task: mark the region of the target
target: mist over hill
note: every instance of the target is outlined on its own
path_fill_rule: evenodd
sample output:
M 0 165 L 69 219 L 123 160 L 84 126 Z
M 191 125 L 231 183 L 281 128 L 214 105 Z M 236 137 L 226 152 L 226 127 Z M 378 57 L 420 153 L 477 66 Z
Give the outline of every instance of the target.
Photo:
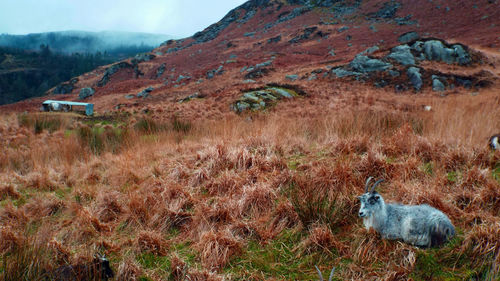
M 140 33 L 115 31 L 89 32 L 85 31 L 62 31 L 58 32 L 34 33 L 23 35 L 0 34 L 0 46 L 12 47 L 27 50 L 38 50 L 41 45 L 48 45 L 52 51 L 65 54 L 80 53 L 89 53 L 104 52 L 119 55 L 121 50 L 135 48 L 141 51 L 147 51 L 159 46 L 163 42 L 172 38 L 171 36 L 159 34 Z

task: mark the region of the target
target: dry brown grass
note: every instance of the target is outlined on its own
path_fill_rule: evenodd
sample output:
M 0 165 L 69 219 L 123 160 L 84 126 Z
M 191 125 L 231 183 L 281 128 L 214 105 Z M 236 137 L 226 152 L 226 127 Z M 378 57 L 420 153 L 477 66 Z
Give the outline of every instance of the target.
M 73 261 L 78 254 L 89 256 L 96 248 L 109 253 L 118 280 L 136 280 L 146 275 L 154 279 L 188 280 L 255 279 L 278 280 L 300 278 L 315 278 L 314 262 L 325 268 L 337 265 L 336 278 L 348 280 L 418 280 L 428 276 L 421 264 L 431 257 L 445 271 L 454 272 L 454 278 L 498 276 L 495 266 L 499 261 L 500 187 L 498 183 L 500 155 L 486 149 L 486 137 L 500 129 L 492 120 L 498 120 L 499 114 L 495 104 L 490 104 L 491 92 L 477 97 L 458 95 L 444 99 L 402 96 L 392 110 L 382 110 L 379 103 L 391 101 L 376 99 L 373 106 L 341 110 L 322 105 L 331 101 L 329 97 L 313 98 L 311 103 L 301 104 L 295 100 L 262 114 L 251 114 L 252 122 L 244 116 L 227 115 L 221 120 L 193 120 L 189 131 L 164 129 L 153 132 L 135 130 L 132 123 L 117 150 L 113 137 L 107 135 L 98 154 L 75 135 L 63 133 L 85 125 L 66 120 L 55 131 L 44 130 L 36 134 L 13 115 L 0 116 L 0 252 L 12 255 L 28 244 L 25 234 L 43 237 L 41 246 L 50 258 L 48 268 Z M 399 242 L 382 240 L 377 234 L 363 230 L 357 212 L 359 207 L 356 196 L 363 192 L 364 180 L 369 176 L 384 177 L 387 181 L 378 188 L 386 200 L 414 204 L 427 203 L 446 212 L 458 230 L 457 239 L 440 250 L 419 250 Z M 286 272 L 278 266 L 270 269 L 259 265 L 269 263 L 262 252 L 276 243 L 280 245 L 278 253 L 290 251 L 294 261 L 303 264 Z M 168 268 L 142 262 L 147 255 L 169 261 Z M 279 240 L 289 232 L 301 234 L 290 240 Z M 432 112 L 420 111 L 420 104 L 431 104 Z M 265 260 L 247 264 L 248 255 Z M 360 102 L 370 101 L 368 93 L 360 93 Z M 104 132 L 110 133 L 116 126 L 102 125 Z M 407 110 L 398 110 L 404 103 L 416 105 Z

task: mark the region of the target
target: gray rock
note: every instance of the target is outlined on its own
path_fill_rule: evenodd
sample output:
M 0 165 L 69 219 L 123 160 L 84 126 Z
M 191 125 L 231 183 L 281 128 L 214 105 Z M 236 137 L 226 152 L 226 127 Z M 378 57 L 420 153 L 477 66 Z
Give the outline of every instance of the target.
M 336 75 L 336 77 L 341 78 L 351 76 L 358 76 L 363 74 L 359 72 L 357 72 L 349 71 L 342 68 L 335 68 L 331 70 L 331 74 L 332 73 Z
M 268 44 L 273 43 L 277 43 L 281 41 L 282 37 L 283 36 L 279 35 L 278 36 L 270 38 L 270 40 L 269 38 L 267 42 Z
M 332 48 L 329 52 L 328 54 L 331 56 L 335 56 L 336 54 L 335 55 L 335 50 Z
M 295 81 L 300 77 L 296 74 L 292 74 L 294 75 L 286 75 L 286 76 L 285 78 L 290 81 Z
M 452 47 L 454 51 L 456 59 L 456 63 L 457 62 L 461 65 L 466 65 L 471 63 L 472 61 L 471 57 L 470 56 L 461 45 L 457 44 L 456 44 L 452 46 Z
M 236 59 L 238 56 L 235 54 L 231 54 L 229 57 L 229 59 Z
M 188 76 L 179 75 L 178 80 L 177 78 L 176 83 L 178 83 L 182 81 L 182 80 L 191 79 L 191 78 L 192 77 Z
M 252 37 L 257 33 L 255 32 L 248 32 L 243 35 L 246 37 Z
M 164 63 L 163 62 L 157 70 L 156 73 L 156 79 L 157 79 L 164 73 L 166 68 L 166 64 Z
M 418 33 L 414 31 L 410 32 L 409 32 L 402 34 L 403 35 L 399 36 L 398 41 L 402 43 L 407 43 L 416 40 L 420 37 Z
M 380 48 L 377 46 L 373 46 L 366 49 L 366 50 L 361 53 L 362 54 L 371 54 L 379 50 Z
M 420 72 L 420 69 L 416 67 L 410 67 L 407 71 L 407 75 L 410 80 L 411 83 L 416 91 L 419 91 L 421 88 L 423 83 Z
M 413 65 L 415 64 L 415 60 L 413 54 L 412 54 L 409 46 L 405 44 L 406 45 L 401 45 L 393 48 L 390 54 L 386 57 L 393 59 L 399 63 L 403 65 Z
M 252 83 L 256 83 L 256 81 L 251 79 L 247 79 L 243 81 L 243 83 L 248 84 Z
M 445 85 L 437 78 L 433 78 L 433 80 L 432 87 L 433 91 L 444 91 L 445 89 Z
M 271 60 L 261 63 L 255 65 L 255 68 L 259 68 L 269 66 L 271 65 L 273 61 Z
M 362 55 L 357 55 L 354 59 L 350 64 L 350 67 L 355 71 L 364 73 L 369 72 L 378 71 L 382 71 L 387 69 L 392 68 L 392 64 L 384 62 L 384 61 L 377 59 L 372 59 L 366 56 Z
M 400 76 L 400 72 L 395 70 L 390 70 L 388 71 L 391 76 L 394 77 L 398 77 Z
M 149 87 L 145 89 L 144 90 L 137 94 L 137 97 L 145 98 L 149 96 L 149 93 L 153 91 L 154 89 L 153 87 Z
M 412 50 L 414 50 L 418 52 L 422 52 L 423 50 L 424 44 L 425 43 L 421 41 L 417 41 L 411 46 Z
M 158 51 L 154 53 L 156 54 L 154 55 L 158 56 L 162 56 L 164 54 L 162 52 Z
M 336 30 L 341 33 L 342 32 L 347 30 L 350 28 L 348 26 L 344 26 L 338 29 Z
M 131 94 L 123 96 L 127 99 L 131 99 L 135 98 L 135 95 Z
M 240 69 L 240 73 L 243 73 L 245 70 L 246 72 L 247 66 L 245 66 Z
M 80 91 L 79 95 L 79 99 L 82 100 L 94 95 L 95 91 L 93 88 L 88 87 L 86 88 L 82 88 Z
M 442 42 L 435 40 L 431 40 L 424 43 L 424 51 L 425 55 L 428 60 L 441 61 L 445 62 L 449 64 L 456 63 L 463 65 L 469 64 L 472 61 L 469 55 L 462 46 L 457 44 L 452 46 L 451 48 L 448 48 L 442 44 Z
M 317 75 L 314 73 L 313 73 L 308 77 L 308 81 L 316 80 L 317 79 Z

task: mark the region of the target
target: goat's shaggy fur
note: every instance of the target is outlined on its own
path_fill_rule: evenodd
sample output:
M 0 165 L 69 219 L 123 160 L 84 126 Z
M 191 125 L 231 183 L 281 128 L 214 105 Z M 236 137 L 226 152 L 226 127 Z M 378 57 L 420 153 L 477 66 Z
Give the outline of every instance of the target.
M 407 243 L 421 247 L 431 247 L 443 244 L 455 234 L 455 229 L 449 218 L 442 212 L 426 204 L 418 205 L 386 204 L 381 195 L 374 191 L 375 186 L 379 184 L 382 180 L 377 181 L 373 186 L 371 191 L 367 191 L 370 178 L 367 180 L 365 193 L 359 197 L 361 204 L 359 216 L 363 218 L 363 222 L 366 229 L 374 228 L 384 239 L 400 239 Z

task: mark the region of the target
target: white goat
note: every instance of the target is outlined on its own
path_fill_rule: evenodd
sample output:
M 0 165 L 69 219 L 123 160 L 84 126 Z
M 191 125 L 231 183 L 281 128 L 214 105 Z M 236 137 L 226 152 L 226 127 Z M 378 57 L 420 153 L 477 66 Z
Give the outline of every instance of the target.
M 365 187 L 365 193 L 358 197 L 361 203 L 359 212 L 359 216 L 363 218 L 363 222 L 366 229 L 374 228 L 384 239 L 400 239 L 407 243 L 421 247 L 428 247 L 437 246 L 443 244 L 455 234 L 455 229 L 448 217 L 440 211 L 426 204 L 418 205 L 386 204 L 381 195 L 374 191 L 375 188 L 383 179 L 376 181 L 369 192 L 368 188 L 369 184 L 373 178 L 369 177 L 366 182 Z

